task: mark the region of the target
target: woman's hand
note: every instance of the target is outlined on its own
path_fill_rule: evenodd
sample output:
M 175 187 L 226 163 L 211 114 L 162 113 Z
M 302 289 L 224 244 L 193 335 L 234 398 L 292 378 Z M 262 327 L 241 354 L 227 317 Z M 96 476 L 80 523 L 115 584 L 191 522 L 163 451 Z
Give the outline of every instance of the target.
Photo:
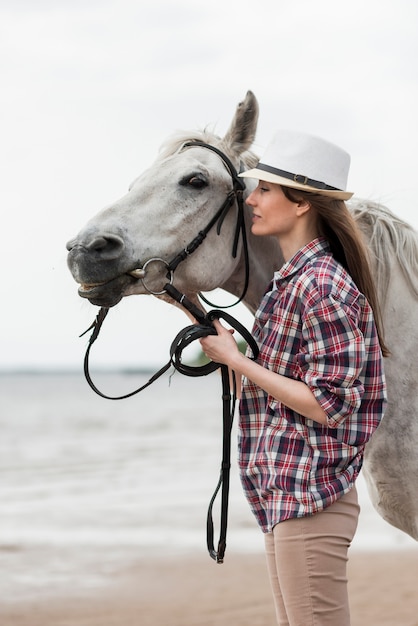
M 236 342 L 232 335 L 234 331 L 226 329 L 217 319 L 213 323 L 218 335 L 210 335 L 199 340 L 203 351 L 208 358 L 215 362 L 231 366 L 236 359 L 240 352 Z
M 327 416 L 311 390 L 304 382 L 289 378 L 270 370 L 255 362 L 241 353 L 232 335 L 233 331 L 225 328 L 219 321 L 215 319 L 214 326 L 218 334 L 205 337 L 199 340 L 206 356 L 215 362 L 226 365 L 237 373 L 244 376 L 279 401 L 298 413 L 322 424 L 327 425 Z

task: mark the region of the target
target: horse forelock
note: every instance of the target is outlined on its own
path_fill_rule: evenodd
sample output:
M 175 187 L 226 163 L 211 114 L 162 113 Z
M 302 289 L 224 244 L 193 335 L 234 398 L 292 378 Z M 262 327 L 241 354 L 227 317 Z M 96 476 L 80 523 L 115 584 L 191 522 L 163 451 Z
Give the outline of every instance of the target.
M 211 144 L 212 145 L 218 145 L 221 139 L 213 133 L 206 129 L 199 131 L 182 131 L 180 130 L 170 135 L 160 147 L 159 155 L 158 159 L 164 159 L 179 152 L 185 143 L 191 141 L 199 141 Z
M 200 141 L 219 148 L 233 161 L 234 155 L 230 154 L 227 148 L 224 144 L 222 138 L 206 128 L 206 129 L 194 131 L 178 131 L 169 136 L 167 140 L 161 145 L 158 157 L 158 160 L 163 160 L 179 152 L 186 142 Z M 240 160 L 244 168 L 251 168 L 255 166 L 258 161 L 258 157 L 251 151 L 245 151 L 240 156 Z
M 388 289 L 391 271 L 395 258 L 412 293 L 418 298 L 418 233 L 412 226 L 395 215 L 384 205 L 366 200 L 358 200 L 354 203 L 348 203 L 351 213 L 368 239 L 369 249 L 374 258 L 374 263 L 376 270 L 377 287 L 380 298 L 383 302 Z

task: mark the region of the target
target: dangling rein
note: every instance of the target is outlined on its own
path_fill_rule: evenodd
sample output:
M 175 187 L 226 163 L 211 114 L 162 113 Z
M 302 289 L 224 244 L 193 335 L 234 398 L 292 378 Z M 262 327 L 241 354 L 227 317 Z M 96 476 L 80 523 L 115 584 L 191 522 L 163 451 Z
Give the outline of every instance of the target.
M 198 324 L 188 326 L 178 333 L 171 345 L 169 361 L 152 376 L 144 385 L 129 393 L 119 396 L 109 396 L 100 391 L 93 382 L 90 375 L 89 366 L 90 351 L 99 334 L 100 330 L 109 310 L 108 308 L 101 308 L 94 322 L 81 336 L 92 330 L 89 340 L 84 360 L 84 373 L 88 383 L 95 393 L 104 398 L 112 400 L 119 400 L 128 398 L 142 391 L 158 379 L 171 367 L 185 375 L 194 377 L 208 375 L 220 367 L 222 383 L 223 420 L 223 436 L 222 457 L 219 481 L 209 504 L 207 516 L 207 546 L 210 556 L 218 563 L 223 563 L 226 545 L 231 457 L 231 433 L 236 402 L 236 380 L 233 374 L 232 393 L 228 367 L 222 364 L 213 362 L 200 366 L 191 366 L 182 363 L 182 351 L 194 341 L 202 337 L 217 333 L 212 322 L 216 319 L 222 319 L 239 333 L 251 348 L 254 359 L 258 354 L 258 348 L 256 342 L 244 326 L 229 314 L 219 310 L 212 310 L 206 315 L 182 294 L 172 284 L 167 284 L 164 288 L 171 297 L 182 304 L 197 320 Z M 214 547 L 214 539 L 213 506 L 221 486 L 221 503 L 220 530 L 217 551 Z

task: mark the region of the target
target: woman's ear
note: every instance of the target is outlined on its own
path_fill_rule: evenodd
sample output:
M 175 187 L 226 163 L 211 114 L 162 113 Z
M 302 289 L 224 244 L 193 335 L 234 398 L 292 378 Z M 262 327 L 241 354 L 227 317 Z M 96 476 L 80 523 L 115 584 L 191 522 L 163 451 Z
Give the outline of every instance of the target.
M 301 216 L 307 213 L 311 208 L 311 204 L 306 200 L 302 200 L 297 203 L 297 205 L 296 209 L 297 215 Z

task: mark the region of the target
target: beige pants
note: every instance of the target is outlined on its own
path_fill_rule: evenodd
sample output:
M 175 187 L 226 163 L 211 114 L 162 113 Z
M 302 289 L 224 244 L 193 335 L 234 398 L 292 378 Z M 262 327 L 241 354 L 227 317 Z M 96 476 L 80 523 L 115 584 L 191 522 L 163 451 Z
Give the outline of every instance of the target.
M 356 490 L 354 486 L 350 492 L 324 510 L 312 516 L 290 519 L 276 525 L 271 533 L 265 534 L 265 541 L 267 562 L 279 626 L 350 626 L 346 568 L 348 557 L 348 549 L 356 531 L 359 512 Z

